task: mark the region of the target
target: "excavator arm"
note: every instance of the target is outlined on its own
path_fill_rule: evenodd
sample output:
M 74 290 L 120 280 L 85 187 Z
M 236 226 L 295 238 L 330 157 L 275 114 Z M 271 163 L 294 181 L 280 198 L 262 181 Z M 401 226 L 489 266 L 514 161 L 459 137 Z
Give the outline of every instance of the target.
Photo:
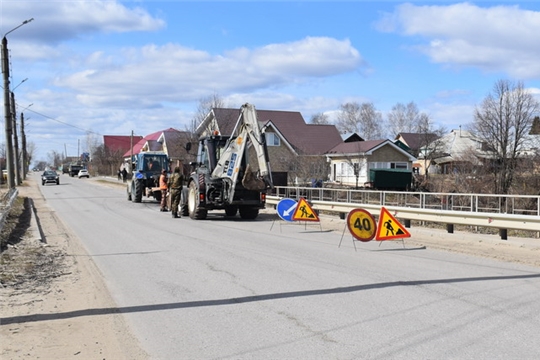
M 262 191 L 273 187 L 270 170 L 265 136 L 258 125 L 256 109 L 252 104 L 244 104 L 241 108 L 240 115 L 231 136 L 227 142 L 214 170 L 212 172 L 211 177 L 223 179 L 228 184 L 228 196 L 229 200 L 233 199 L 235 189 L 241 169 L 243 157 L 245 156 L 248 138 L 255 151 L 258 167 L 258 175 L 251 171 L 251 167 L 249 162 L 244 170 L 244 175 L 242 179 L 242 185 L 249 190 Z

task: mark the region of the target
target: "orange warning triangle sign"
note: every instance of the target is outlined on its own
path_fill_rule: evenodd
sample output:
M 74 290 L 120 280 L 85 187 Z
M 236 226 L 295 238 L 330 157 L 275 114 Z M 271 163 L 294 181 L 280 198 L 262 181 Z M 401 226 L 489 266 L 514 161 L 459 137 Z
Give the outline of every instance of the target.
M 320 222 L 319 218 L 317 214 L 312 208 L 309 204 L 304 198 L 300 198 L 299 202 L 293 215 L 292 218 L 293 221 L 311 221 Z
M 380 213 L 376 236 L 377 241 L 389 240 L 399 238 L 404 238 L 411 237 L 411 235 L 399 221 L 395 217 L 390 214 L 386 208 L 382 207 Z

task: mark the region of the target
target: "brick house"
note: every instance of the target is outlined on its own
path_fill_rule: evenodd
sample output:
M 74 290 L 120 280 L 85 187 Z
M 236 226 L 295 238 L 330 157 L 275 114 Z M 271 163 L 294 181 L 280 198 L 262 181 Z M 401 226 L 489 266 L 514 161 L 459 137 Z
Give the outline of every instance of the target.
M 325 125 L 307 124 L 300 113 L 291 111 L 257 110 L 257 116 L 260 127 L 265 131 L 270 163 L 274 184 L 283 186 L 294 183 L 310 183 L 312 179 L 326 179 L 329 173 L 325 153 L 343 141 L 335 125 Z M 240 114 L 240 109 L 220 108 L 213 108 L 203 121 L 197 131 L 198 137 L 215 131 L 223 135 L 230 135 L 234 129 Z

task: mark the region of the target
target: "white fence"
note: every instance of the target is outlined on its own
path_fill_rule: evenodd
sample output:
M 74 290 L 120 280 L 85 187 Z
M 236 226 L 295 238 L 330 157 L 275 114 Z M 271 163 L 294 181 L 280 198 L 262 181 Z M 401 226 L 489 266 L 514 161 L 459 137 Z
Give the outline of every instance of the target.
M 390 211 L 395 217 L 409 221 L 414 220 L 441 223 L 450 225 L 449 230 L 456 224 L 495 228 L 500 229 L 501 238 L 506 238 L 506 230 L 510 229 L 540 232 L 540 196 L 443 193 L 398 192 L 387 191 L 289 187 L 276 187 L 272 193 L 267 196 L 267 204 L 275 205 L 283 198 L 298 199 L 302 197 L 309 201 L 316 210 L 331 211 L 341 214 L 346 214 L 354 208 L 363 208 L 377 217 L 382 206 Z

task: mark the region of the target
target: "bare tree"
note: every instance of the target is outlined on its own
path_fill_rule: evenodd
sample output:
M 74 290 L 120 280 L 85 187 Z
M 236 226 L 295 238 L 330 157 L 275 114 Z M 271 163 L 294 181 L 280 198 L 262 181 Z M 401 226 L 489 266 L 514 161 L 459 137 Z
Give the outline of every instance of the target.
M 116 175 L 119 165 L 123 162 L 124 158 L 123 157 L 124 151 L 120 150 L 112 151 L 103 144 L 101 144 L 96 147 L 92 153 L 92 170 L 98 174 Z
M 55 169 L 59 169 L 63 162 L 63 154 L 56 151 L 57 150 L 52 150 L 47 154 L 49 166 Z
M 424 175 L 427 181 L 429 177 L 429 168 L 432 162 L 432 160 L 442 156 L 446 145 L 443 140 L 443 136 L 447 130 L 443 126 L 435 127 L 434 123 L 428 115 L 421 113 L 418 118 L 418 124 L 417 133 L 420 134 L 418 154 L 413 154 L 417 157 L 421 157 L 424 161 Z
M 384 131 L 383 119 L 381 113 L 377 111 L 373 103 L 365 103 L 359 104 L 355 102 L 348 103 L 340 105 L 340 112 L 338 116 L 336 126 L 340 132 L 355 132 L 367 140 L 379 139 L 383 137 Z
M 215 93 L 204 98 L 200 99 L 196 112 L 194 116 L 191 120 L 189 125 L 186 127 L 186 131 L 192 134 L 195 134 L 197 128 L 213 108 L 221 108 L 225 106 L 223 98 L 216 93 Z
M 410 102 L 407 104 L 397 103 L 388 114 L 388 125 L 392 136 L 396 136 L 398 134 L 403 132 L 408 133 L 416 133 L 420 132 L 420 128 L 422 123 L 429 119 L 428 115 L 419 111 L 417 106 L 414 102 Z
M 310 120 L 310 124 L 316 124 L 323 125 L 330 124 L 329 118 L 327 114 L 323 113 L 317 113 L 312 115 Z
M 533 123 L 534 116 L 538 114 L 540 106 L 531 93 L 525 89 L 521 81 L 515 82 L 507 80 L 498 80 L 494 86 L 492 91 L 475 110 L 474 119 L 472 126 L 479 138 L 489 145 L 489 149 L 493 154 L 494 159 L 491 167 L 495 180 L 494 193 L 507 194 L 512 186 L 520 152 L 525 151 L 525 142 Z
M 325 181 L 328 180 L 329 171 L 328 164 L 325 158 L 320 156 L 296 156 L 290 158 L 288 162 L 288 170 L 289 182 L 293 183 L 297 181 L 304 186 L 308 184 L 321 184 L 321 181 Z
M 94 154 L 96 150 L 102 143 L 99 136 L 94 132 L 90 130 L 89 129 L 86 133 L 85 142 L 85 150 L 90 154 Z

